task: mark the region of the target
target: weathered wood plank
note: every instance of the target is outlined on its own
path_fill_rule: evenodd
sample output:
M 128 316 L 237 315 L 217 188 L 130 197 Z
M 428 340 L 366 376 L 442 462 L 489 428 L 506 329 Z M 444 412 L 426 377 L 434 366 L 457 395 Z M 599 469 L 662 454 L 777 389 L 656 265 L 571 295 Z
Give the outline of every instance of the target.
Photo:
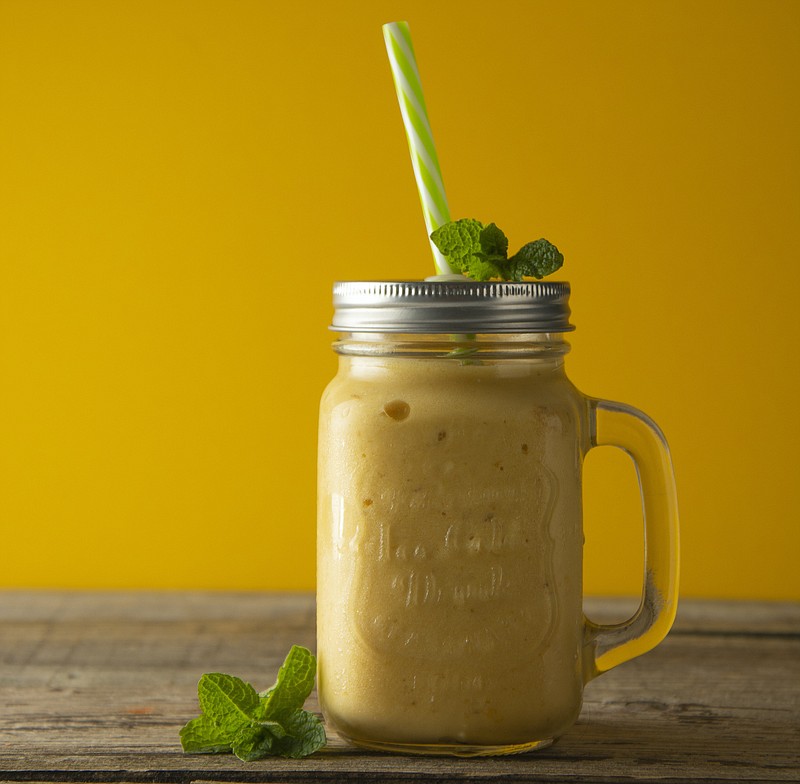
M 304 761 L 270 760 L 245 764 L 230 756 L 185 756 L 177 743 L 177 729 L 197 712 L 195 686 L 201 672 L 216 670 L 238 673 L 261 688 L 269 684 L 290 643 L 314 646 L 313 599 L 304 595 L 270 596 L 255 594 L 64 594 L 19 592 L 0 595 L 0 781 L 279 781 L 356 779 L 362 781 L 474 780 L 479 781 L 799 781 L 800 715 L 800 609 L 797 605 L 684 603 L 677 629 L 659 649 L 606 675 L 587 686 L 585 707 L 580 722 L 551 748 L 520 757 L 482 760 L 419 758 L 382 755 L 351 748 L 334 738 L 324 752 Z M 619 614 L 621 603 L 596 601 L 589 611 L 595 617 Z
M 113 592 L 0 590 L 0 625 L 10 621 L 51 621 L 66 622 L 84 620 L 98 622 L 123 618 L 133 621 L 196 621 L 205 622 L 225 620 L 235 617 L 238 621 L 272 619 L 280 619 L 282 623 L 305 624 L 313 620 L 313 598 L 304 593 L 268 594 L 253 592 Z M 673 632 L 679 633 L 697 631 L 800 633 L 800 603 L 788 602 L 723 601 L 692 599 L 681 601 L 677 620 Z M 592 618 L 603 621 L 625 618 L 635 608 L 636 600 L 629 597 L 610 598 L 586 597 L 586 613 Z

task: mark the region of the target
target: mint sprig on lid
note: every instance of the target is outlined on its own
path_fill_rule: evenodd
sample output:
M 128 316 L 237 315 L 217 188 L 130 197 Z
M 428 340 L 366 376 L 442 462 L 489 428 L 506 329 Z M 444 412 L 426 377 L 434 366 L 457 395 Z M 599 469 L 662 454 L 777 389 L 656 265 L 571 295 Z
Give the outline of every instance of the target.
M 245 762 L 269 756 L 299 758 L 307 756 L 322 748 L 326 742 L 324 726 L 315 714 L 301 709 L 314 686 L 316 671 L 316 658 L 307 648 L 293 645 L 280 669 L 275 685 L 260 694 L 248 683 L 234 676 L 218 673 L 208 673 L 202 676 L 198 684 L 198 696 L 202 715 L 188 722 L 180 732 L 181 744 L 185 753 L 233 753 Z
M 543 238 L 526 244 L 514 256 L 508 257 L 508 238 L 494 223 L 486 225 L 475 219 L 459 219 L 442 225 L 431 233 L 430 238 L 454 270 L 477 281 L 484 281 L 496 278 L 512 281 L 522 281 L 526 276 L 540 279 L 554 272 L 563 265 L 563 256 L 555 245 Z

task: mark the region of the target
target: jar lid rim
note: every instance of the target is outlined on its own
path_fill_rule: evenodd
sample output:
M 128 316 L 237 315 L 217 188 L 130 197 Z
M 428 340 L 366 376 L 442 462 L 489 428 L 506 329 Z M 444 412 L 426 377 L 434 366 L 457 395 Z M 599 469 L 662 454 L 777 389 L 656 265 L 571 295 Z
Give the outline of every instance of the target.
M 478 282 L 465 279 L 458 280 L 429 280 L 337 281 L 333 287 L 334 315 L 330 330 L 341 332 L 425 333 L 429 334 L 466 333 L 566 332 L 575 329 L 569 322 L 570 310 L 569 306 L 570 284 L 564 281 Z

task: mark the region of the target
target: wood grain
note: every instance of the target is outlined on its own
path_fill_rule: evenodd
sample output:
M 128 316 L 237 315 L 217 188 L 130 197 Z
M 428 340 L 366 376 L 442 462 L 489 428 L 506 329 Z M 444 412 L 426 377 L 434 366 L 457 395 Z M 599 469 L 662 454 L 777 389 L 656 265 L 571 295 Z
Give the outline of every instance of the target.
M 181 753 L 177 732 L 185 721 L 197 714 L 196 681 L 206 671 L 232 672 L 265 689 L 292 642 L 314 648 L 314 608 L 312 596 L 245 593 L 97 593 L 1 592 L 0 597 L 0 781 L 186 782 L 203 781 L 279 782 L 312 781 L 413 782 L 421 781 L 608 782 L 654 781 L 669 782 L 800 781 L 800 604 L 683 602 L 674 631 L 658 649 L 599 678 L 587 687 L 581 720 L 551 748 L 518 757 L 472 760 L 385 755 L 356 749 L 333 737 L 324 751 L 303 761 L 273 759 L 244 764 L 229 755 L 189 756 Z M 587 614 L 598 620 L 622 617 L 627 610 L 623 601 L 588 601 Z

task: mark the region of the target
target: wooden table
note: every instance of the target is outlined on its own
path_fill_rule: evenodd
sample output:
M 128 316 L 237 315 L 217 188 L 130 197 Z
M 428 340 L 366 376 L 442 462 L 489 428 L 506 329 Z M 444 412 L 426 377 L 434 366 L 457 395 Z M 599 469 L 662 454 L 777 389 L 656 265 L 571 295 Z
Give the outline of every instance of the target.
M 291 643 L 314 645 L 314 603 L 309 595 L 189 593 L 74 593 L 0 592 L 0 781 L 163 782 L 226 781 L 261 782 L 323 781 L 410 782 L 450 780 L 556 782 L 800 781 L 800 604 L 682 602 L 676 628 L 659 648 L 589 684 L 581 720 L 553 746 L 523 756 L 488 759 L 427 758 L 387 755 L 350 748 L 333 736 L 325 750 L 305 760 L 270 759 L 246 764 L 229 755 L 183 755 L 178 742 L 179 727 L 197 714 L 196 681 L 204 671 L 237 673 L 260 689 L 267 688 Z M 587 602 L 589 614 L 601 620 L 622 612 L 617 602 Z

